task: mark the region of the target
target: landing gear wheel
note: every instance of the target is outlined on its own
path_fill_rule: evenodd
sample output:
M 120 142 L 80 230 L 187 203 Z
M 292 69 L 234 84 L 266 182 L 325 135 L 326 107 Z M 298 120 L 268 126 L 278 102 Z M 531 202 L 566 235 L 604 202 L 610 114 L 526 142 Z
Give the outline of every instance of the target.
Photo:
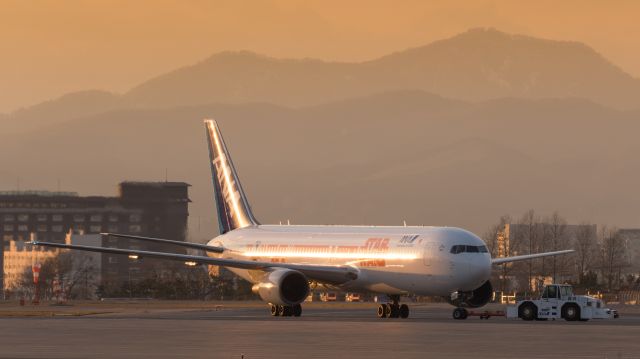
M 462 320 L 467 318 L 468 314 L 467 310 L 463 308 L 455 308 L 453 311 L 453 318 L 457 320 Z
M 285 316 L 285 306 L 279 305 L 277 305 L 277 314 L 278 312 L 277 316 Z
M 386 304 L 384 304 L 384 313 L 386 318 L 391 318 L 392 312 L 392 304 L 388 303 Z
M 537 319 L 537 309 L 534 304 L 530 303 L 527 303 L 522 305 L 519 310 L 519 317 L 526 321 L 530 321 L 536 319 Z
M 572 304 L 566 304 L 562 309 L 562 317 L 567 321 L 575 321 L 580 319 L 580 311 L 578 307 L 576 305 Z
M 406 304 L 402 304 L 399 308 L 399 316 L 404 319 L 409 317 L 409 308 Z
M 279 310 L 278 305 L 271 304 L 270 307 L 270 312 L 271 316 L 279 316 Z
M 293 312 L 293 308 L 290 306 L 283 306 L 283 312 L 282 316 L 286 316 L 287 317 L 292 316 Z
M 386 317 L 385 313 L 385 309 L 386 305 L 384 304 L 380 304 L 377 309 L 377 317 L 380 318 L 384 318 Z
M 293 316 L 298 317 L 300 317 L 302 313 L 302 308 L 300 304 L 298 304 L 292 307 Z
M 390 307 L 389 318 L 398 318 L 400 313 L 399 313 L 400 311 L 399 306 L 396 304 L 388 304 Z

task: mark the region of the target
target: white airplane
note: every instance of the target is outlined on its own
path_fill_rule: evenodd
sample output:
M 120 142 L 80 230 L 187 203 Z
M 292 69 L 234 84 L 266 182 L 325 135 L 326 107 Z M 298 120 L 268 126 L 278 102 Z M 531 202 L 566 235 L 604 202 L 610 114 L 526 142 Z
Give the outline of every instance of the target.
M 319 288 L 352 292 L 370 292 L 386 294 L 391 302 L 378 305 L 377 316 L 383 318 L 408 318 L 409 306 L 399 303 L 401 296 L 409 294 L 443 296 L 455 307 L 454 317 L 467 316 L 466 308 L 482 307 L 491 299 L 493 290 L 490 280 L 493 265 L 569 253 L 573 250 L 559 251 L 492 259 L 483 241 L 471 232 L 462 229 L 449 227 L 383 226 L 354 226 L 262 225 L 254 217 L 217 124 L 214 120 L 205 120 L 217 213 L 221 234 L 205 244 L 201 244 L 122 234 L 103 233 L 103 235 L 162 243 L 204 250 L 206 255 L 191 255 L 33 241 L 34 245 L 126 255 L 140 258 L 147 257 L 201 264 L 224 266 L 244 279 L 254 284 L 252 289 L 269 305 L 272 316 L 301 316 L 301 304 L 313 289 Z

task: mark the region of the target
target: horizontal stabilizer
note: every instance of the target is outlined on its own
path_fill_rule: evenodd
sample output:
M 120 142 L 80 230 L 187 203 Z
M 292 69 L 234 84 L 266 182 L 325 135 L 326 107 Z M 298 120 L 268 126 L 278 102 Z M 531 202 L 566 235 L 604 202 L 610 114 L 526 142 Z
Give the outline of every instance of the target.
M 500 264 L 513 262 L 526 260 L 544 257 L 550 256 L 554 256 L 566 254 L 574 252 L 574 250 L 560 250 L 562 251 L 547 252 L 534 254 L 515 256 L 511 257 L 497 258 L 492 259 L 492 264 Z
M 244 269 L 268 271 L 277 268 L 283 268 L 295 270 L 304 274 L 307 278 L 321 283 L 334 284 L 342 284 L 358 278 L 358 272 L 356 268 L 342 266 L 284 263 L 261 262 L 257 261 L 221 258 L 193 255 L 147 251 L 127 249 L 99 247 L 95 246 L 74 245 L 48 242 L 33 241 L 28 244 L 66 249 L 78 250 L 122 255 L 135 256 L 137 259 L 146 257 L 178 261 L 190 263 L 213 265 Z
M 114 237 L 131 239 L 151 242 L 167 244 L 175 245 L 189 248 L 198 249 L 210 252 L 219 253 L 225 252 L 222 247 L 208 246 L 210 245 L 181 241 L 171 240 L 159 238 L 147 237 L 131 235 L 124 234 L 108 233 L 100 233 L 101 235 Z

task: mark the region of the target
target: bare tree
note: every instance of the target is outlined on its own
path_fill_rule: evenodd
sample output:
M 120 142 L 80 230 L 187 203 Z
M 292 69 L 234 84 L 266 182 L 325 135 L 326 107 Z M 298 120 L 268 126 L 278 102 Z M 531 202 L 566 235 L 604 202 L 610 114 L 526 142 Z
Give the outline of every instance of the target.
M 492 257 L 506 257 L 512 255 L 512 251 L 514 247 L 512 242 L 513 238 L 510 238 L 510 235 L 508 231 L 508 227 L 512 221 L 511 217 L 507 215 L 500 216 L 499 223 L 491 226 L 485 234 L 484 239 L 488 247 Z M 500 290 L 504 292 L 506 289 L 506 280 L 512 267 L 511 264 L 505 263 L 501 265 L 500 286 Z
M 562 245 L 567 242 L 565 240 L 564 242 L 566 229 L 567 224 L 565 219 L 561 217 L 557 211 L 554 212 L 549 221 L 547 227 L 550 234 L 550 242 L 552 251 L 557 251 L 566 247 Z M 552 275 L 553 281 L 555 284 L 557 277 L 557 257 L 552 255 Z
M 594 252 L 596 249 L 596 234 L 595 225 L 584 221 L 577 229 L 575 235 L 575 247 L 577 258 L 578 277 L 581 284 L 586 273 L 592 269 L 591 263 L 594 258 Z
M 615 288 L 620 284 L 621 270 L 624 265 L 624 252 L 625 254 L 624 242 L 616 228 L 608 228 L 603 225 L 601 232 L 599 245 L 601 273 L 604 280 L 606 280 L 607 288 L 609 291 Z
M 538 243 L 539 238 L 539 231 L 538 218 L 537 218 L 534 210 L 530 208 L 524 215 L 522 219 L 522 223 L 525 227 L 524 232 L 525 239 L 528 246 L 528 253 L 532 254 Z M 529 291 L 535 291 L 532 281 L 533 277 L 533 259 L 528 261 L 528 287 Z
M 511 221 L 511 217 L 507 215 L 500 216 L 499 222 L 493 225 L 488 229 L 483 238 L 490 252 L 492 257 L 498 257 L 502 254 L 508 252 L 508 238 L 506 242 L 503 238 L 505 234 L 505 228 Z

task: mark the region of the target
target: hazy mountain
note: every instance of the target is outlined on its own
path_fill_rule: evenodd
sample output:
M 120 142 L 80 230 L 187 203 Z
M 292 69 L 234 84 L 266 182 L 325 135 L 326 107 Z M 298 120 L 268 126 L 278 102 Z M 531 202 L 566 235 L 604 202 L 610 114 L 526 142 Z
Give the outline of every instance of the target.
M 360 63 L 341 63 L 310 60 L 275 59 L 248 52 L 230 52 L 218 54 L 193 66 L 185 67 L 150 80 L 131 90 L 125 97 L 130 101 L 152 107 L 190 105 L 214 102 L 266 102 L 289 106 L 312 105 L 356 96 L 402 89 L 419 89 L 448 97 L 469 100 L 483 100 L 502 97 L 544 98 L 551 97 L 583 97 L 599 103 L 621 108 L 637 107 L 640 102 L 640 82 L 613 65 L 592 49 L 581 43 L 544 40 L 525 36 L 511 35 L 491 29 L 474 29 L 460 35 L 425 46 L 399 52 L 371 61 Z
M 39 131 L 0 137 L 1 188 L 12 189 L 20 176 L 22 188 L 56 189 L 56 180 L 60 178 L 63 190 L 77 190 L 84 194 L 115 194 L 115 184 L 122 180 L 163 180 L 167 168 L 169 180 L 183 180 L 192 184 L 191 233 L 196 239 L 212 235 L 215 225 L 206 143 L 201 118 L 214 116 L 219 122 L 257 216 L 266 224 L 289 220 L 299 223 L 401 224 L 403 219 L 412 224 L 455 225 L 481 232 L 503 213 L 519 214 L 530 208 L 549 213 L 557 209 L 574 221 L 590 220 L 622 226 L 636 226 L 640 200 L 636 195 L 640 174 L 637 112 L 612 110 L 582 99 L 506 99 L 469 103 L 415 91 L 403 91 L 296 109 L 264 104 L 208 105 L 167 109 L 125 110 L 81 118 Z
M 379 93 L 403 90 L 418 90 L 467 101 L 480 101 L 505 97 L 528 98 L 584 98 L 594 102 L 618 108 L 638 108 L 640 101 L 640 80 L 633 78 L 609 62 L 589 47 L 579 43 L 536 39 L 531 37 L 507 34 L 491 29 L 474 29 L 451 38 L 421 47 L 398 52 L 370 61 L 359 63 L 342 63 L 305 59 L 277 59 L 248 52 L 226 52 L 215 55 L 194 65 L 181 68 L 143 83 L 121 96 L 99 91 L 89 91 L 74 93 L 0 117 L 0 132 L 20 132 L 77 118 L 116 109 L 137 108 L 169 108 L 215 103 L 233 103 L 261 102 L 292 107 L 315 105 Z
M 76 118 L 97 114 L 109 111 L 117 108 L 121 108 L 123 104 L 119 95 L 103 91 L 92 90 L 66 94 L 59 98 L 15 111 L 9 115 L 0 116 L 0 129 L 3 132 L 13 132 L 26 131 L 40 128 L 43 126 L 53 125 Z

